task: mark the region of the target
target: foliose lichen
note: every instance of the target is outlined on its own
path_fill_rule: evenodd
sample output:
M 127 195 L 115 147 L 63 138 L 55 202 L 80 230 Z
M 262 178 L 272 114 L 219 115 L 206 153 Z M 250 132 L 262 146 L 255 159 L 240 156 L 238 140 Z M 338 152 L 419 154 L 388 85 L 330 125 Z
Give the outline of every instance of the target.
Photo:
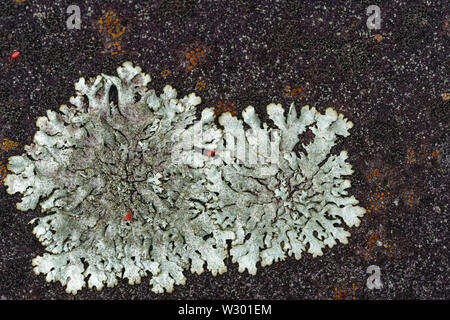
M 176 90 L 167 85 L 160 97 L 146 87 L 151 78 L 129 62 L 118 69 L 118 77 L 102 75 L 88 81 L 82 78 L 74 85 L 78 95 L 70 99 L 71 106 L 62 105 L 59 113 L 49 110 L 46 117 L 37 119 L 38 131 L 31 146 L 26 146 L 26 155 L 10 157 L 8 167 L 13 174 L 8 175 L 5 182 L 9 193 L 23 192 L 23 197 L 17 208 L 24 211 L 35 208 L 41 198 L 41 209 L 49 215 L 33 220 L 37 224 L 33 232 L 49 252 L 32 260 L 35 272 L 46 274 L 47 281 L 59 281 L 67 287 L 67 292 L 75 293 L 87 284 L 100 290 L 105 284 L 110 287 L 116 285 L 118 277 L 128 278 L 130 284 L 139 283 L 149 270 L 153 275 L 150 281 L 155 292 L 172 291 L 174 284 L 183 284 L 185 280 L 182 271 L 188 268 L 198 273 L 202 273 L 204 262 L 213 274 L 225 272 L 226 242 L 233 234 L 229 231 L 221 231 L 215 224 L 202 203 L 208 203 L 215 196 L 204 187 L 194 168 L 172 164 L 170 150 L 178 137 L 173 134 L 193 123 L 195 118 L 195 108 L 202 100 L 193 93 L 178 100 Z M 213 111 L 208 109 L 202 113 L 203 128 L 213 119 Z M 117 87 L 118 104 L 109 101 L 111 86 Z M 196 166 L 207 155 L 199 154 L 191 165 Z M 205 142 L 212 142 L 218 137 L 204 134 Z M 197 141 L 197 148 L 201 148 L 202 141 Z
M 103 74 L 87 81 L 83 77 L 75 84 L 76 96 L 70 98 L 70 106 L 62 105 L 59 112 L 48 110 L 47 116 L 38 118 L 34 142 L 25 148 L 26 154 L 9 158 L 8 168 L 11 172 L 5 179 L 8 193 L 23 193 L 22 201 L 17 204 L 18 210 L 34 210 L 39 202 L 44 216 L 32 220 L 36 225 L 32 231 L 48 251 L 33 260 L 34 272 L 46 274 L 46 281 L 60 281 L 67 291 L 74 294 L 86 285 L 99 289 L 116 285 L 119 278 L 127 278 L 130 284 L 138 283 L 150 272 L 152 289 L 155 293 L 172 292 L 174 285 L 185 283 L 184 269 L 201 275 L 205 267 L 214 275 L 227 271 L 224 260 L 230 254 L 241 270 L 255 275 L 258 261 L 263 267 L 293 254 L 299 260 L 303 251 L 320 256 L 325 245 L 332 247 L 337 240 L 346 244 L 349 234 L 342 226 L 357 226 L 365 210 L 357 205 L 358 201 L 346 191 L 351 182 L 343 177 L 353 174 L 345 150 L 338 155 L 329 155 L 339 136 L 348 136 L 352 123 L 329 107 L 324 115 L 305 105 L 298 116 L 293 103 L 286 118 L 281 105 L 269 104 L 266 111 L 277 128 L 262 124 L 251 105 L 241 114 L 248 128 L 228 111 L 219 118 L 222 130 L 214 124 L 214 109 L 203 109 L 200 119 L 196 119 L 195 112 L 202 99 L 192 93 L 178 100 L 176 90 L 167 85 L 159 96 L 147 87 L 150 77 L 128 61 L 117 69 L 118 77 Z M 304 153 L 293 150 L 308 129 L 314 134 L 313 142 L 303 146 Z M 114 86 L 117 91 L 117 104 L 111 93 Z
M 218 223 L 221 227 L 234 232 L 236 238 L 232 241 L 230 253 L 234 262 L 238 262 L 241 273 L 247 269 L 250 274 L 256 274 L 258 261 L 262 267 L 284 259 L 289 254 L 300 260 L 302 251 L 307 251 L 315 257 L 323 254 L 322 249 L 326 246 L 333 247 L 338 240 L 345 245 L 350 234 L 342 226 L 358 226 L 366 210 L 356 205 L 358 201 L 345 190 L 350 187 L 350 180 L 342 178 L 353 173 L 350 164 L 346 162 L 348 157 L 346 151 L 341 151 L 339 155 L 330 155 L 331 148 L 335 145 L 338 136 L 348 136 L 352 123 L 329 107 L 324 115 L 305 105 L 297 117 L 296 106 L 292 103 L 286 118 L 281 104 L 272 104 L 267 105 L 267 113 L 277 128 L 269 128 L 265 122 L 262 126 L 253 106 L 248 106 L 241 116 L 250 129 L 245 129 L 242 121 L 226 113 L 219 118 L 224 138 L 218 146 L 218 152 L 221 163 L 206 163 L 205 168 L 209 190 L 219 193 L 218 201 L 209 206 L 220 211 Z M 299 142 L 299 136 L 309 129 L 314 135 L 313 142 L 303 146 L 304 152 L 295 152 L 294 148 Z

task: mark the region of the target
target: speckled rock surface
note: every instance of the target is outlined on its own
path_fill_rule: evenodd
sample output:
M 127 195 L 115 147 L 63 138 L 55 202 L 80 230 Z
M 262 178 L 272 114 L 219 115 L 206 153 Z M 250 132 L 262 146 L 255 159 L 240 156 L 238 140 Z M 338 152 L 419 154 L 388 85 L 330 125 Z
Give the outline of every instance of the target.
M 159 295 L 152 293 L 147 280 L 136 286 L 129 286 L 125 279 L 114 288 L 100 291 L 84 289 L 75 296 L 66 294 L 60 283 L 46 283 L 44 277 L 33 274 L 31 259 L 45 250 L 32 233 L 31 219 L 40 215 L 40 210 L 24 213 L 14 209 L 20 195 L 9 196 L 0 185 L 0 299 L 347 299 L 449 299 L 448 230 L 449 102 L 440 95 L 450 91 L 449 73 L 450 10 L 446 1 L 304 1 L 212 1 L 180 0 L 126 1 L 28 1 L 4 0 L 0 5 L 0 165 L 6 164 L 8 156 L 22 153 L 24 145 L 31 143 L 35 130 L 35 120 L 49 109 L 56 110 L 73 95 L 73 84 L 80 76 L 89 77 L 102 73 L 115 74 L 115 68 L 125 61 L 131 61 L 152 76 L 151 87 L 161 92 L 165 84 L 172 84 L 182 96 L 193 91 L 203 98 L 200 107 L 217 106 L 217 114 L 228 108 L 240 112 L 249 104 L 253 105 L 262 119 L 267 120 L 265 106 L 273 101 L 287 106 L 293 101 L 314 106 L 322 113 L 328 106 L 342 113 L 355 124 L 350 137 L 340 142 L 337 147 L 348 151 L 354 171 L 351 192 L 368 211 L 359 227 L 352 229 L 349 244 L 326 249 L 322 257 L 314 258 L 307 254 L 298 261 L 293 258 L 258 270 L 257 275 L 239 274 L 237 264 L 226 261 L 229 271 L 221 276 L 186 274 L 188 285 L 176 287 L 174 293 Z M 373 4 L 381 7 L 381 30 L 368 30 L 366 24 L 366 7 Z M 68 30 L 66 8 L 78 2 L 81 10 L 81 29 Z M 380 266 L 382 289 L 368 290 L 366 269 L 371 265 Z M 21 56 L 11 60 L 11 54 L 17 49 Z M 19 145 L 5 143 L 5 138 Z

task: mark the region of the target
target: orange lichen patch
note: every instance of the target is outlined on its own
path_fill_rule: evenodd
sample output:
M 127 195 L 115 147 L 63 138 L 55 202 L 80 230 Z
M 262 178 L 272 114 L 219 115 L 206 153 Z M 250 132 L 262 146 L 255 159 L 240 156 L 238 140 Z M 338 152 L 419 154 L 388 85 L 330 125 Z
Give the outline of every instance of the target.
M 166 69 L 162 71 L 161 70 L 161 75 L 165 78 L 169 76 L 172 72 L 171 70 Z
M 379 169 L 377 169 L 373 170 L 368 176 L 367 179 L 370 180 L 375 177 L 381 177 L 381 171 L 380 173 Z
M 355 284 L 356 283 L 352 283 L 352 289 L 346 289 L 340 290 L 336 287 L 334 288 L 334 292 L 335 296 L 330 300 L 340 300 L 352 298 L 352 300 L 356 300 L 357 299 L 356 294 L 356 292 L 358 289 Z
M 118 54 L 121 50 L 121 45 L 120 43 L 116 41 L 116 42 L 112 43 L 114 44 L 109 44 L 107 48 L 109 49 L 113 48 L 113 45 L 115 49 L 112 51 L 111 52 L 112 55 Z
M 237 111 L 234 103 L 228 104 L 226 104 L 221 101 L 220 100 L 216 106 L 215 106 L 214 110 L 215 116 L 219 116 L 221 114 L 225 112 L 230 112 L 233 116 L 237 115 Z
M 374 247 L 377 243 L 380 238 L 380 234 L 376 234 L 369 237 L 369 241 L 367 245 L 367 252 L 363 255 L 370 260 L 374 260 L 376 257 L 372 255 L 372 254 Z
M 440 151 L 437 149 L 433 151 L 431 155 L 434 159 L 435 156 L 436 158 L 439 153 L 440 155 Z
M 370 260 L 373 260 L 377 257 L 370 255 L 372 254 L 368 253 L 370 252 L 368 249 L 369 252 L 364 254 L 365 257 Z
M 123 34 L 127 27 L 121 25 L 117 16 L 115 12 L 109 11 L 99 19 L 100 28 L 99 29 L 99 33 L 102 33 L 105 29 L 111 37 L 115 41 L 107 46 L 108 49 L 111 49 L 111 54 L 114 55 L 119 53 L 122 49 L 120 42 L 116 40 Z
M 406 164 L 412 164 L 416 162 L 423 161 L 428 159 L 433 158 L 437 157 L 440 153 L 441 152 L 437 149 L 436 149 L 432 151 L 428 149 L 429 150 L 423 150 L 426 148 L 422 148 L 422 150 L 418 152 L 411 148 L 409 148 L 407 152 L 407 155 Z
M 369 237 L 369 241 L 367 247 L 368 245 L 369 249 L 373 247 L 377 242 L 380 239 L 380 235 L 378 234 L 374 234 Z
M 406 163 L 408 164 L 412 164 L 412 163 L 416 162 L 417 158 L 416 160 L 415 151 L 411 148 L 409 148 L 407 152 L 407 159 Z
M 382 182 L 378 182 L 375 190 L 371 189 L 369 190 L 369 194 L 368 203 L 369 201 L 370 205 L 366 206 L 366 209 L 369 213 L 373 211 L 375 212 L 379 210 L 380 209 L 384 209 L 385 207 L 385 202 L 390 195 L 391 193 L 389 190 L 389 184 L 385 185 L 387 186 L 382 186 Z
M 288 84 L 285 88 L 285 96 L 288 97 L 292 97 L 296 99 L 301 100 L 303 99 L 303 89 L 299 87 L 295 88 L 294 88 L 289 85 Z
M 201 90 L 205 89 L 206 85 L 206 81 L 205 80 L 201 80 L 199 81 L 198 81 L 196 85 L 196 89 L 199 91 L 203 91 Z
M 363 256 L 369 260 L 375 260 L 376 258 L 376 254 L 377 248 L 383 248 L 387 249 L 392 247 L 390 243 L 389 245 L 386 240 L 381 241 L 382 239 L 381 234 L 386 232 L 386 230 L 383 230 L 379 232 L 379 233 L 371 235 L 367 244 L 366 248 L 366 252 Z
M 24 3 L 27 1 L 25 0 L 16 0 L 17 3 Z
M 0 163 L 0 185 L 2 185 L 7 175 L 7 169 L 5 165 L 1 162 Z
M 450 93 L 442 93 L 441 96 L 444 101 L 446 101 L 450 100 Z
M 103 16 L 99 19 L 99 23 L 100 25 L 99 31 L 100 33 L 104 31 L 105 28 L 112 37 L 114 39 L 120 37 L 124 32 L 126 29 L 126 27 L 120 24 L 115 12 L 111 11 L 109 11 Z
M 193 70 L 198 64 L 201 58 L 205 56 L 205 51 L 197 47 L 197 48 L 191 50 L 185 54 L 185 57 L 187 61 L 187 69 L 189 70 Z
M 412 193 L 408 194 L 408 202 L 410 203 L 414 201 L 415 197 L 415 193 L 414 192 L 410 192 Z
M 19 144 L 17 142 L 10 140 L 6 138 L 4 138 L 3 142 L 0 146 L 2 150 L 7 151 L 14 148 L 18 147 Z
M 383 38 L 381 34 L 376 34 L 375 33 L 374 38 L 379 44 L 383 39 Z
M 18 142 L 13 141 L 8 139 L 9 138 L 4 138 L 2 143 L 0 143 L 0 150 L 8 152 L 10 150 L 15 148 L 19 146 Z M 7 168 L 5 164 L 3 164 L 0 160 L 0 185 L 4 183 L 3 182 L 7 175 Z

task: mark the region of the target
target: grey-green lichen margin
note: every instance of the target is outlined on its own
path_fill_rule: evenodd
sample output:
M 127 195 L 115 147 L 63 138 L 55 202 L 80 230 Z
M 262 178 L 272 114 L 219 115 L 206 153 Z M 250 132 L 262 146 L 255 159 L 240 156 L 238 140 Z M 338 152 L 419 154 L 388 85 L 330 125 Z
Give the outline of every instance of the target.
M 205 170 L 209 182 L 208 189 L 220 194 L 218 201 L 208 206 L 221 211 L 220 218 L 217 222 L 221 227 L 234 232 L 236 238 L 232 241 L 230 253 L 233 261 L 238 263 L 240 273 L 247 269 L 250 274 L 256 274 L 258 262 L 265 266 L 284 259 L 288 255 L 293 255 L 297 259 L 301 259 L 301 253 L 306 250 L 315 257 L 323 254 L 322 249 L 327 245 L 332 248 L 339 241 L 346 244 L 350 235 L 341 225 L 358 226 L 365 211 L 358 203 L 354 196 L 348 196 L 346 189 L 350 187 L 350 180 L 342 178 L 353 173 L 346 151 L 341 151 L 339 155 L 330 155 L 331 148 L 335 145 L 337 136 L 348 136 L 353 124 L 331 108 L 327 109 L 324 115 L 317 112 L 315 108 L 303 107 L 298 118 L 295 106 L 291 104 L 287 118 L 281 105 L 272 103 L 267 106 L 267 113 L 278 129 L 269 128 L 265 122 L 261 128 L 261 123 L 252 106 L 247 106 L 242 115 L 249 129 L 244 129 L 243 122 L 225 112 L 218 120 L 223 127 L 224 138 L 218 148 L 218 154 L 223 163 L 211 165 L 206 163 Z M 305 152 L 297 153 L 293 151 L 299 141 L 299 137 L 308 127 L 315 136 L 310 144 L 302 145 Z
M 45 273 L 47 281 L 60 281 L 69 293 L 75 293 L 86 285 L 99 289 L 116 285 L 119 278 L 127 278 L 130 284 L 139 283 L 150 271 L 152 290 L 157 293 L 172 292 L 174 284 L 185 284 L 184 269 L 201 275 L 205 266 L 214 276 L 226 271 L 224 260 L 230 253 L 240 270 L 255 274 L 258 261 L 264 266 L 293 254 L 298 260 L 305 249 L 317 257 L 325 245 L 332 247 L 338 240 L 345 244 L 349 235 L 340 225 L 357 226 L 365 211 L 345 190 L 350 187 L 350 181 L 343 178 L 353 173 L 344 150 L 338 156 L 329 154 L 338 136 L 348 136 L 352 123 L 329 108 L 323 116 L 313 108 L 303 107 L 298 118 L 293 104 L 286 119 L 281 105 L 269 104 L 266 110 L 278 129 L 263 126 L 251 105 L 242 114 L 250 129 L 244 129 L 242 121 L 225 112 L 219 120 L 224 129 L 215 127 L 213 110 L 206 108 L 198 121 L 195 116 L 195 108 L 202 100 L 192 93 L 180 99 L 176 98 L 176 90 L 167 85 L 159 96 L 146 88 L 151 77 L 127 62 L 117 69 L 118 77 L 102 75 L 88 81 L 82 78 L 75 84 L 76 96 L 71 98 L 69 106 L 62 105 L 59 112 L 47 111 L 47 116 L 38 118 L 34 142 L 25 148 L 26 154 L 9 158 L 8 168 L 12 173 L 5 178 L 8 193 L 22 192 L 23 197 L 16 207 L 23 211 L 35 209 L 39 201 L 45 216 L 30 221 L 37 224 L 32 231 L 48 251 L 32 260 L 36 274 Z M 305 153 L 293 152 L 302 133 L 309 128 L 315 136 L 311 144 L 303 145 Z M 110 88 L 117 87 L 118 103 L 110 102 Z M 214 150 L 215 156 L 202 153 L 197 150 Z M 271 153 L 263 152 L 261 145 L 271 147 Z M 127 212 L 132 212 L 132 219 L 125 219 Z M 226 241 L 231 241 L 230 251 Z

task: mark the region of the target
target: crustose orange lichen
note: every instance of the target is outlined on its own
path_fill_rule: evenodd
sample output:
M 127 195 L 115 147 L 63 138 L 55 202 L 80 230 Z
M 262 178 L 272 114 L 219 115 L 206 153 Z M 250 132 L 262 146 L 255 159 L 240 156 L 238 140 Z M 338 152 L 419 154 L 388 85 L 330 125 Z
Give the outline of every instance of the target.
M 234 103 L 228 104 L 226 104 L 221 101 L 219 101 L 217 105 L 214 109 L 214 112 L 216 116 L 218 116 L 223 113 L 226 112 L 230 112 L 233 116 L 237 115 L 237 110 L 235 109 L 235 105 Z
M 187 68 L 189 71 L 191 70 L 198 65 L 200 58 L 205 56 L 205 51 L 197 47 L 195 50 L 192 50 L 185 54 L 186 59 L 188 59 L 188 64 Z
M 389 184 L 388 184 L 384 187 L 383 187 L 381 182 L 378 182 L 375 190 L 370 189 L 369 192 L 369 198 L 368 200 L 371 204 L 368 206 L 366 206 L 367 212 L 377 211 L 380 209 L 384 209 L 384 204 L 383 200 L 392 193 L 389 190 Z

